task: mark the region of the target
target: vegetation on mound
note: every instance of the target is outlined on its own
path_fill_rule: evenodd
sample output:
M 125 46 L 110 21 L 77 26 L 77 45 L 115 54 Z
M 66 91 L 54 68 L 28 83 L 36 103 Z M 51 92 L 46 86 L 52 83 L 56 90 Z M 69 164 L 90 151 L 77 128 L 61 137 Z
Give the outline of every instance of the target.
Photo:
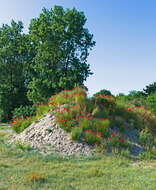
M 155 157 L 155 148 L 156 142 L 155 138 L 156 128 L 156 118 L 149 109 L 145 109 L 144 106 L 136 106 L 133 104 L 127 104 L 122 102 L 117 98 L 111 95 L 98 94 L 94 94 L 92 98 L 87 98 L 86 90 L 80 87 L 81 86 L 77 86 L 71 90 L 65 90 L 60 93 L 55 95 L 50 98 L 47 104 L 37 106 L 36 116 L 23 118 L 23 117 L 14 118 L 14 119 L 11 123 L 11 127 L 14 132 L 20 133 L 26 129 L 32 122 L 36 122 L 39 118 L 43 117 L 46 113 L 51 111 L 55 115 L 56 121 L 59 127 L 66 131 L 70 133 L 71 139 L 75 141 L 81 141 L 83 137 L 88 144 L 96 145 L 95 146 L 99 152 L 105 152 L 108 145 L 112 147 L 114 151 L 118 152 L 118 150 L 129 150 L 131 146 L 127 138 L 126 140 L 123 135 L 126 127 L 126 123 L 130 123 L 129 124 L 132 129 L 136 128 L 139 132 L 139 142 L 146 150 L 151 157 Z M 60 112 L 60 106 L 64 104 L 64 110 Z M 115 131 L 110 134 L 110 129 Z M 113 130 L 116 126 L 119 130 Z

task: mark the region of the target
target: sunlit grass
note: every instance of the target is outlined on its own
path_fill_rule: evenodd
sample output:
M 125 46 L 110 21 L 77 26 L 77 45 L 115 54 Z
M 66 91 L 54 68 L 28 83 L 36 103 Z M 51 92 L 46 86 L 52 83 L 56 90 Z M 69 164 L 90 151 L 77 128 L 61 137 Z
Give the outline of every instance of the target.
M 63 189 L 67 190 L 78 189 L 115 189 L 120 189 L 122 190 L 127 189 L 131 190 L 140 189 L 140 190 L 144 189 L 155 189 L 156 187 L 155 176 L 156 178 L 155 169 L 156 163 L 153 161 L 139 161 L 126 158 L 118 155 L 102 154 L 95 154 L 89 157 L 85 157 L 77 158 L 68 157 L 62 158 L 55 154 L 44 156 L 36 152 L 34 153 L 30 151 L 23 152 L 23 151 L 19 149 L 5 144 L 1 142 L 0 145 L 0 175 L 1 189 L 29 189 L 27 190 L 38 189 L 40 190 L 45 189 Z

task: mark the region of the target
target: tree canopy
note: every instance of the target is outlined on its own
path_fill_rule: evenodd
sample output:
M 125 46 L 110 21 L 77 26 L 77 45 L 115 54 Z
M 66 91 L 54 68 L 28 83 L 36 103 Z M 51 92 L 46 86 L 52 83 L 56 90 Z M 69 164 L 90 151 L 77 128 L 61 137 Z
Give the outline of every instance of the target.
M 19 21 L 18 23 L 17 23 L 12 20 L 11 22 L 11 26 L 4 24 L 3 25 L 0 29 L 0 109 L 1 111 L 0 118 L 3 117 L 3 119 L 9 119 L 11 116 L 11 111 L 16 107 L 17 107 L 22 104 L 28 104 L 28 100 L 26 94 L 27 89 L 26 88 L 24 83 L 25 81 L 24 66 L 26 62 L 28 62 L 27 56 L 28 57 L 26 46 L 26 37 L 22 32 L 23 27 L 23 23 Z
M 95 45 L 95 41 L 93 41 L 93 35 L 89 33 L 88 29 L 84 27 L 87 20 L 83 12 L 78 12 L 75 8 L 65 10 L 60 6 L 54 6 L 54 8 L 49 10 L 45 8 L 43 8 L 42 12 L 38 18 L 33 18 L 30 23 L 29 28 L 29 34 L 23 34 L 23 23 L 20 21 L 16 22 L 12 20 L 11 22 L 11 26 L 3 25 L 0 29 L 0 118 L 10 119 L 11 117 L 10 112 L 21 105 L 35 105 L 46 102 L 51 96 L 63 90 L 74 88 L 75 84 L 77 84 L 87 89 L 83 83 L 87 78 L 88 76 L 94 74 L 89 70 L 90 65 L 86 63 L 89 52 Z
M 83 12 L 79 12 L 74 8 L 71 10 L 67 9 L 66 11 L 60 6 L 54 6 L 54 9 L 48 10 L 44 8 L 42 13 L 40 14 L 39 18 L 32 19 L 29 28 L 29 33 L 30 37 L 35 48 L 36 54 L 33 59 L 34 63 L 32 66 L 33 70 L 38 74 L 38 77 L 34 78 L 30 83 L 28 87 L 29 88 L 28 95 L 29 100 L 37 103 L 42 101 L 46 101 L 56 90 L 60 91 L 64 89 L 69 89 L 73 88 L 75 83 L 80 83 L 78 84 L 83 85 L 83 81 L 85 81 L 88 76 L 92 74 L 89 69 L 89 64 L 86 64 L 89 51 L 95 44 L 93 40 L 93 35 L 89 33 L 88 29 L 84 27 L 86 20 Z
M 148 96 L 155 92 L 156 92 L 156 82 L 152 82 L 154 83 L 147 85 L 145 89 L 143 89 L 143 94 L 144 92 L 145 96 Z

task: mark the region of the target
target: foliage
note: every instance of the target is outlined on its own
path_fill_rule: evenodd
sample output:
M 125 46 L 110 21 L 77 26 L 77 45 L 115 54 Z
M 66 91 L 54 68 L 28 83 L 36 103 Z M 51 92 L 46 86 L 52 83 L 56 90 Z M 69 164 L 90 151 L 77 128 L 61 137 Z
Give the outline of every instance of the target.
M 23 151 L 27 150 L 28 152 L 31 148 L 30 147 L 30 143 L 28 143 L 25 147 L 24 144 L 23 145 L 22 141 L 18 141 L 15 145 L 15 146 Z
M 103 95 L 105 96 L 100 95 L 96 95 L 94 96 L 95 100 L 95 105 L 96 105 L 100 106 L 98 107 L 102 109 L 104 108 L 109 109 L 107 110 L 111 111 L 115 105 L 115 98 L 111 96 L 107 96 Z
M 85 135 L 85 139 L 88 144 L 93 144 L 97 142 L 97 139 L 99 143 L 101 139 L 101 137 L 100 139 L 98 135 L 98 139 L 96 136 L 97 135 L 95 135 L 91 132 L 90 131 L 86 131 Z
M 117 128 L 118 127 L 119 128 L 121 133 L 123 132 L 124 134 L 125 130 L 125 120 L 120 116 L 116 116 L 115 115 L 114 122 Z
M 112 96 L 113 96 L 109 90 L 103 89 L 98 92 L 92 95 L 94 96 L 99 95 Z
M 14 118 L 14 119 L 11 123 L 11 127 L 14 132 L 18 134 L 22 131 L 21 129 L 21 125 L 23 121 L 24 120 L 20 117 L 16 118 L 18 119 Z
M 79 141 L 81 137 L 83 129 L 82 131 L 82 128 L 75 127 L 77 128 L 73 128 L 70 135 L 72 136 L 70 137 L 74 140 Z
M 136 106 L 141 106 L 141 105 L 145 107 L 147 107 L 146 102 L 146 98 L 144 94 L 142 93 L 144 92 L 138 91 L 133 90 L 131 91 L 130 91 L 128 95 L 123 95 L 125 94 L 121 93 L 116 96 L 116 100 L 124 103 L 130 104 L 134 104 Z
M 31 126 L 32 121 L 29 119 L 25 120 L 24 120 L 21 125 L 21 131 L 24 131 L 30 124 Z
M 70 9 L 65 10 L 60 6 L 54 6 L 54 9 L 48 10 L 44 8 L 42 12 L 38 18 L 32 19 L 29 28 L 29 32 L 31 40 L 31 44 L 35 46 L 36 54 L 34 57 L 34 64 L 32 68 L 36 75 L 28 85 L 29 90 L 27 94 L 29 100 L 36 104 L 47 101 L 50 96 L 61 91 L 65 89 L 69 89 L 73 88 L 76 83 L 83 85 L 83 81 L 91 74 L 92 74 L 89 69 L 89 65 L 86 64 L 86 60 L 89 54 L 88 51 L 90 49 L 96 44 L 92 39 L 93 35 L 89 33 L 88 29 L 84 27 L 86 20 L 83 12 L 78 12 L 74 7 L 71 11 Z
M 151 94 L 147 97 L 146 102 L 148 106 L 156 116 L 156 92 L 155 92 Z
M 27 35 L 23 34 L 22 33 L 23 28 L 23 24 L 20 20 L 17 24 L 16 22 L 12 20 L 11 22 L 11 26 L 6 25 L 8 24 L 3 24 L 1 28 L 0 29 L 0 108 L 3 112 L 4 113 L 1 112 L 0 118 L 2 122 L 6 122 L 12 118 L 12 112 L 15 108 L 20 106 L 21 105 L 30 105 L 30 103 L 26 95 L 27 89 L 25 82 L 26 78 L 25 68 L 26 63 L 29 64 L 29 61 L 27 49 L 26 43 L 27 45 Z
M 151 134 L 147 128 L 146 128 L 142 130 L 139 135 L 139 140 L 140 144 L 144 146 L 146 148 L 151 150 L 153 145 L 152 145 L 154 141 L 154 138 Z
M 14 118 L 12 122 L 10 123 L 11 125 L 10 129 L 11 127 L 13 131 L 18 134 L 25 130 L 32 122 L 32 117 L 26 117 L 25 121 L 22 117 L 17 117 L 19 118 Z
M 156 82 L 151 83 L 153 84 L 149 84 L 148 87 L 147 85 L 145 89 L 143 89 L 143 92 L 145 96 L 148 96 L 153 93 L 156 92 Z
M 90 129 L 92 125 L 92 121 L 87 119 L 88 118 L 82 118 L 79 122 L 79 127 L 85 130 L 88 129 Z
M 96 130 L 97 131 L 101 133 L 104 137 L 107 137 L 108 133 L 108 129 L 109 123 L 110 123 L 108 119 L 103 119 L 105 120 L 97 120 L 93 123 L 95 124 L 93 125 Z
M 12 113 L 15 108 L 18 108 L 23 105 L 35 105 L 43 103 L 44 104 L 48 101 L 49 97 L 65 89 L 69 89 L 73 88 L 75 84 L 79 84 L 87 91 L 89 90 L 84 86 L 83 81 L 90 75 L 94 73 L 90 72 L 89 66 L 86 62 L 89 52 L 95 44 L 93 40 L 93 35 L 89 33 L 88 29 L 84 27 L 86 20 L 83 12 L 79 12 L 74 8 L 71 10 L 65 10 L 60 6 L 54 6 L 54 9 L 48 10 L 44 8 L 38 19 L 32 19 L 29 28 L 29 34 L 22 34 L 23 24 L 20 20 L 17 24 L 12 19 L 10 27 L 6 24 L 0 28 L 0 72 L 1 70 L 0 79 L 0 118 L 1 122 L 8 122 L 12 117 Z
M 48 104 L 44 104 L 46 105 L 40 105 L 37 107 L 36 114 L 38 118 L 43 117 L 41 116 L 45 116 L 43 115 L 50 111 L 50 108 Z
M 36 106 L 35 105 L 31 106 L 20 106 L 19 108 L 15 108 L 12 113 L 14 115 L 12 116 L 17 118 L 18 117 L 22 117 L 23 119 L 27 117 L 25 116 L 35 116 L 36 114 Z

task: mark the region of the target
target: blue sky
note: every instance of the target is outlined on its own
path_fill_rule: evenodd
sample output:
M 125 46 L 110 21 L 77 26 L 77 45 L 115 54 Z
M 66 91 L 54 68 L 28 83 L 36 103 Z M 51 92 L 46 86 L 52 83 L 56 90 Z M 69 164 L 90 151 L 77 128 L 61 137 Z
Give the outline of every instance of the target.
M 88 0 L 17 0 L 6 0 L 1 2 L 0 11 L 0 28 L 4 22 L 4 24 L 10 24 L 11 19 L 14 19 L 16 22 L 20 20 L 24 23 L 24 32 L 27 33 L 29 24 L 31 19 L 39 16 L 43 7 L 50 9 L 55 5 L 61 5 L 64 9 L 68 8 L 72 9 L 74 7 L 79 11 L 83 11 L 87 19 L 86 25 L 85 25 L 94 36 L 94 40 L 96 41 L 96 45 L 90 53 L 87 64 L 90 64 L 90 69 L 94 74 L 89 76 L 84 83 L 89 89 L 88 95 L 91 96 L 102 89 L 106 89 L 111 91 L 115 95 L 121 92 L 125 94 L 132 90 L 142 90 L 148 85 L 156 81 L 155 73 L 156 69 L 156 23 L 156 1 L 154 0 L 149 1 L 145 0 L 98 0 L 94 1 Z

